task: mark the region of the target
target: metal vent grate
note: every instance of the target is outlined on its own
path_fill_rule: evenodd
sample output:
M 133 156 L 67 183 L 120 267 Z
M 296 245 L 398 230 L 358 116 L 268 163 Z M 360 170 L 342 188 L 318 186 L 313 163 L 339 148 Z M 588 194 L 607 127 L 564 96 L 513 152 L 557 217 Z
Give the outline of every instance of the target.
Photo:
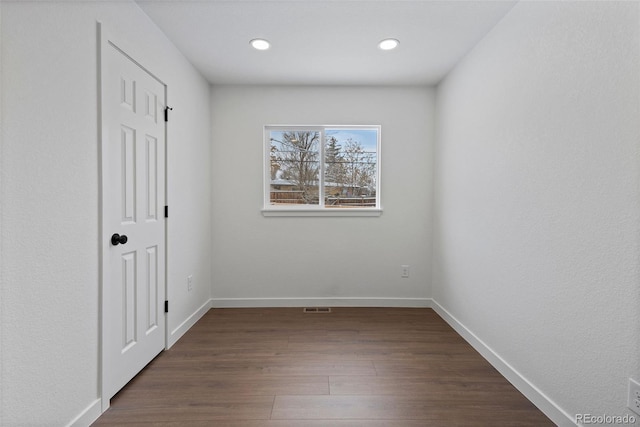
M 303 312 L 306 313 L 331 313 L 331 308 L 327 307 L 305 307 L 307 308 L 303 308 Z

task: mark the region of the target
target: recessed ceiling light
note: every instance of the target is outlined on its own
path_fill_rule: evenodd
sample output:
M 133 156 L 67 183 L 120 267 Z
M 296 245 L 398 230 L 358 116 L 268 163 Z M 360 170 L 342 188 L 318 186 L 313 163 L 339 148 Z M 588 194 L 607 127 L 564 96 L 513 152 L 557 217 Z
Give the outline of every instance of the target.
M 250 41 L 251 46 L 256 49 L 259 50 L 265 50 L 269 49 L 270 45 L 269 41 L 268 41 L 264 39 L 254 39 Z
M 379 42 L 378 47 L 383 50 L 390 50 L 394 49 L 399 45 L 399 41 L 397 39 L 389 38 L 390 39 L 385 39 Z

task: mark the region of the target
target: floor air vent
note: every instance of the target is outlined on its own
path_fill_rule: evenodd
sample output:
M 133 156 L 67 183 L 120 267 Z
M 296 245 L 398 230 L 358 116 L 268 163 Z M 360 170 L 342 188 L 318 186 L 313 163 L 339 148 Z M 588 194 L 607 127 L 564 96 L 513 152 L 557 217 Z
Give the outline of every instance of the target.
M 331 308 L 327 307 L 307 307 L 303 309 L 304 314 L 305 313 L 331 313 Z

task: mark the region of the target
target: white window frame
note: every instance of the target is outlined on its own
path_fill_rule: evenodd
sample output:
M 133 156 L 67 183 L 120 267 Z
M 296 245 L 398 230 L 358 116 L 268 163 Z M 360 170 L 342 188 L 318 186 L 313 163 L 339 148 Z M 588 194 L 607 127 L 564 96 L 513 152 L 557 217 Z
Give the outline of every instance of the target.
M 332 217 L 370 217 L 382 215 L 381 196 L 381 125 L 266 125 L 263 131 L 263 166 L 264 196 L 262 214 L 266 216 L 314 216 L 319 217 L 323 216 Z M 375 129 L 377 133 L 376 158 L 376 202 L 375 207 L 343 208 L 328 208 L 324 206 L 325 138 L 325 129 Z M 282 206 L 272 205 L 270 193 L 271 185 L 271 169 L 270 150 L 271 146 L 270 135 L 271 131 L 317 131 L 320 135 L 320 142 L 319 205 L 292 205 Z

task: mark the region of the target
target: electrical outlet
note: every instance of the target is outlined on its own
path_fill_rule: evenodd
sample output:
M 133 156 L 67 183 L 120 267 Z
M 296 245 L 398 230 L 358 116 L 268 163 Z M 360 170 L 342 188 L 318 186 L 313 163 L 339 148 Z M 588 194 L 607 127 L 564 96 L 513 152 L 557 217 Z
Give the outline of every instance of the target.
M 640 383 L 630 378 L 629 382 L 628 405 L 629 409 L 640 415 Z
M 410 266 L 408 265 L 401 265 L 401 278 L 409 278 L 410 276 Z
M 187 278 L 187 285 L 189 293 L 193 288 L 193 276 L 191 275 L 190 274 Z

